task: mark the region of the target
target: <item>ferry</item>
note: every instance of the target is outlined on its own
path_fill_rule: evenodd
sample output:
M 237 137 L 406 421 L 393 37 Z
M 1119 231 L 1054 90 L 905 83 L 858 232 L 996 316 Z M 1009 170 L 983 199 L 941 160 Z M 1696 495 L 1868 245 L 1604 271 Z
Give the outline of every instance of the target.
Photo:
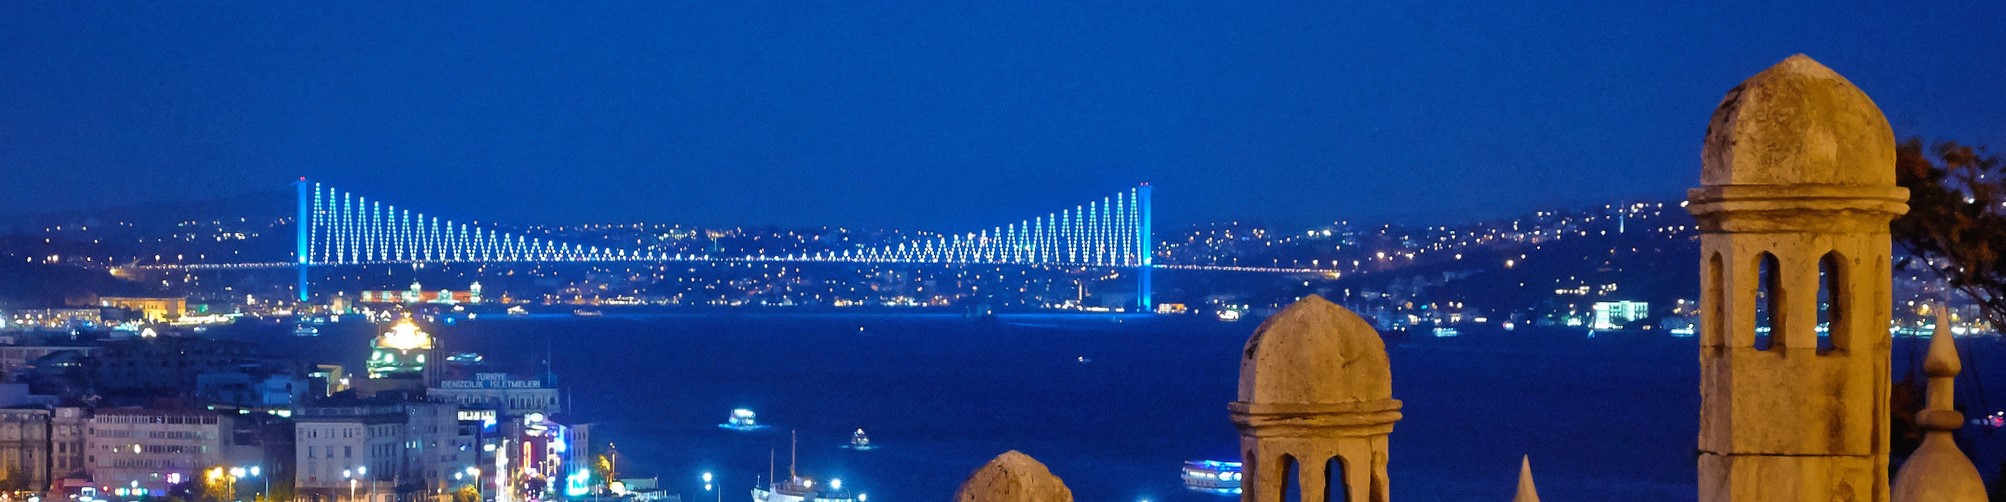
M 1217 319 L 1224 322 L 1232 322 L 1239 321 L 1244 315 L 1244 311 L 1237 309 L 1227 308 L 1219 310 L 1216 314 Z
M 1242 462 L 1207 460 L 1185 461 L 1181 476 L 1188 490 L 1220 495 L 1241 495 Z
M 1455 337 L 1460 336 L 1460 332 L 1457 328 L 1449 327 L 1438 327 L 1433 328 L 1432 332 L 1435 337 Z
M 859 428 L 853 434 L 850 442 L 843 447 L 849 449 L 859 451 L 868 451 L 877 447 L 872 445 L 870 439 L 863 429 Z
M 770 457 L 769 480 L 766 486 L 755 486 L 751 491 L 752 502 L 867 502 L 866 494 L 845 490 L 841 479 L 831 479 L 827 483 L 819 484 L 814 480 L 800 476 L 795 472 L 794 453 L 791 446 L 789 480 L 782 482 L 777 480 Z
M 727 422 L 717 425 L 722 429 L 746 432 L 764 430 L 771 426 L 757 423 L 756 413 L 748 409 L 741 408 L 732 410 Z
M 297 336 L 318 336 L 320 333 L 318 327 L 303 322 L 295 325 L 292 333 Z
M 522 305 L 510 306 L 506 311 L 506 314 L 512 316 L 523 316 L 528 315 L 528 312 Z
M 603 315 L 599 310 L 593 309 L 577 309 L 573 311 L 574 316 L 583 317 L 597 317 Z

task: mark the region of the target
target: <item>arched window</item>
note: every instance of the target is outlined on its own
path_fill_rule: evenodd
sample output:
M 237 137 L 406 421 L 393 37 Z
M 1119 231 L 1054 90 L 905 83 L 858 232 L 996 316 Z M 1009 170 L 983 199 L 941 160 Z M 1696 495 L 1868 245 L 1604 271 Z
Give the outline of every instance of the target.
M 1847 316 L 1848 312 L 1845 265 L 1845 258 L 1835 250 L 1824 255 L 1819 261 L 1820 280 L 1818 298 L 1818 326 L 1821 330 L 1818 348 L 1819 353 L 1846 349 L 1849 345 L 1851 334 L 1847 328 Z
M 1766 252 L 1760 254 L 1755 299 L 1755 340 L 1754 347 L 1758 350 L 1767 350 L 1784 345 L 1785 336 L 1784 325 L 1784 290 L 1781 286 L 1781 272 L 1778 260 L 1773 254 Z
M 1328 460 L 1325 467 L 1325 481 L 1326 491 L 1324 500 L 1328 502 L 1345 502 L 1349 500 L 1348 494 L 1349 488 L 1346 484 L 1346 468 L 1343 457 L 1337 456 Z
M 1302 502 L 1302 497 L 1300 486 L 1301 478 L 1299 461 L 1292 455 L 1283 455 L 1283 461 L 1284 477 L 1281 486 L 1278 500 L 1282 502 Z
M 1716 252 L 1711 254 L 1706 263 L 1703 278 L 1703 291 L 1700 315 L 1702 336 L 1714 343 L 1719 343 L 1725 339 L 1726 335 L 1722 330 L 1723 326 L 1722 320 L 1727 314 L 1723 307 L 1724 287 L 1724 272 L 1723 259 L 1720 253 Z

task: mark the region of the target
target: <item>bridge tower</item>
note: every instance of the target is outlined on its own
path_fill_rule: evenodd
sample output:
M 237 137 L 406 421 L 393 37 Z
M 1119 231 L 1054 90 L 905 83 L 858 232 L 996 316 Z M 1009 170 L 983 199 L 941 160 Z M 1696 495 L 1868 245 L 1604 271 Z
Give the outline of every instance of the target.
M 1153 242 L 1151 233 L 1152 221 L 1151 197 L 1152 187 L 1145 183 L 1136 190 L 1136 201 L 1139 217 L 1137 227 L 1137 252 L 1139 256 L 1137 275 L 1137 301 L 1140 311 L 1146 313 L 1153 311 L 1153 302 L 1151 296 L 1153 292 L 1152 278 L 1153 270 Z
M 296 234 L 297 293 L 299 302 L 306 302 L 309 298 L 308 280 L 310 256 L 311 229 L 312 223 L 309 205 L 309 183 L 303 175 L 295 182 L 297 207 L 295 224 Z
M 1808 57 L 1798 54 L 1754 76 L 1729 91 L 1711 118 L 1703 147 L 1702 186 L 1689 192 L 1689 206 L 1701 229 L 1701 393 L 1698 501 L 1709 502 L 1889 501 L 1891 257 L 1890 220 L 1906 212 L 1907 190 L 1895 186 L 1895 143 L 1888 121 L 1870 99 L 1843 77 Z M 1830 324 L 1827 344 L 1817 331 L 1821 310 Z M 1766 339 L 1757 329 L 1764 312 L 1770 321 Z M 1821 309 L 1820 291 L 1830 304 Z

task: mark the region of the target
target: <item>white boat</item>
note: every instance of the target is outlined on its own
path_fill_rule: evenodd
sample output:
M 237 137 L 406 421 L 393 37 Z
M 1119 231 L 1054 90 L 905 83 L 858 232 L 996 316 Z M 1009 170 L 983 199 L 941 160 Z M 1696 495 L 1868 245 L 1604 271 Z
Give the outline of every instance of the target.
M 1457 328 L 1449 327 L 1437 327 L 1432 330 L 1433 335 L 1437 337 L 1453 337 L 1460 336 L 1460 332 Z
M 769 481 L 766 486 L 756 486 L 751 490 L 752 502 L 867 502 L 867 495 L 845 489 L 840 479 L 832 479 L 825 483 L 819 483 L 814 480 L 798 475 L 795 470 L 794 453 L 791 446 L 789 480 L 783 482 Z M 769 480 L 776 478 L 770 456 Z
M 853 434 L 850 442 L 842 447 L 849 449 L 860 451 L 868 451 L 877 447 L 871 444 L 871 440 L 863 429 L 859 428 Z
M 758 423 L 756 417 L 756 413 L 748 409 L 741 408 L 732 410 L 727 422 L 717 425 L 723 429 L 739 431 L 754 431 L 763 430 L 769 427 Z
M 506 311 L 506 314 L 512 316 L 520 316 L 527 315 L 528 311 L 523 306 L 518 305 L 509 307 Z
M 1241 462 L 1207 460 L 1185 461 L 1181 476 L 1188 490 L 1223 495 L 1236 495 L 1242 493 L 1241 483 L 1243 474 Z

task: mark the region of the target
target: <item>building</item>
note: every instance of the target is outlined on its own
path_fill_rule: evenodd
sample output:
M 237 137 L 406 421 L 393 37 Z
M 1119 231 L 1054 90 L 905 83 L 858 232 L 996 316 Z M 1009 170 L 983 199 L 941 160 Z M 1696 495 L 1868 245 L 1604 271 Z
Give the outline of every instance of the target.
M 433 383 L 427 390 L 427 395 L 435 399 L 459 404 L 463 408 L 495 411 L 501 419 L 521 418 L 533 413 L 555 414 L 560 411 L 560 391 L 541 378 L 525 378 L 501 372 L 480 372 L 463 379 L 443 379 Z
M 51 436 L 52 414 L 50 409 L 38 407 L 0 408 L 0 492 L 44 491 L 51 480 L 53 442 Z
M 162 496 L 175 484 L 199 478 L 207 470 L 218 467 L 255 465 L 259 459 L 258 452 L 236 447 L 235 421 L 229 416 L 206 411 L 135 408 L 100 409 L 89 419 L 85 437 L 85 463 L 93 484 L 108 492 L 116 488 L 134 487 L 149 495 Z
M 483 303 L 482 285 L 478 282 L 472 282 L 467 291 L 455 291 L 448 289 L 429 291 L 423 289 L 421 283 L 413 282 L 409 288 L 403 291 L 385 290 L 366 290 L 359 293 L 359 301 L 363 303 L 407 303 L 478 304 Z
M 402 318 L 388 330 L 374 339 L 371 355 L 365 365 L 370 379 L 387 378 L 420 377 L 424 371 L 434 344 L 432 337 L 418 328 L 410 318 Z
M 1633 322 L 1643 319 L 1648 316 L 1648 303 L 1635 301 L 1606 301 L 1593 303 L 1594 314 L 1591 323 L 1591 329 L 1600 330 L 1618 330 Z
M 154 323 L 171 321 L 179 318 L 187 313 L 187 298 L 171 297 L 99 297 L 100 307 L 121 309 L 137 312 L 140 320 Z
M 172 337 L 157 337 L 109 341 L 101 349 L 97 371 L 101 385 L 108 390 L 161 389 L 187 390 L 196 388 L 196 378 L 203 374 L 237 370 L 241 364 L 252 362 L 253 346 L 241 342 Z
M 100 350 L 98 347 L 85 345 L 10 345 L 0 347 L 0 374 L 10 374 L 15 371 L 25 368 L 36 360 L 54 353 L 67 351 L 88 357 Z
M 334 397 L 301 409 L 295 419 L 295 487 L 299 498 L 306 500 L 390 500 L 418 494 L 450 493 L 459 483 L 451 476 L 473 466 L 472 454 L 462 455 L 460 448 L 457 405 L 379 398 Z

